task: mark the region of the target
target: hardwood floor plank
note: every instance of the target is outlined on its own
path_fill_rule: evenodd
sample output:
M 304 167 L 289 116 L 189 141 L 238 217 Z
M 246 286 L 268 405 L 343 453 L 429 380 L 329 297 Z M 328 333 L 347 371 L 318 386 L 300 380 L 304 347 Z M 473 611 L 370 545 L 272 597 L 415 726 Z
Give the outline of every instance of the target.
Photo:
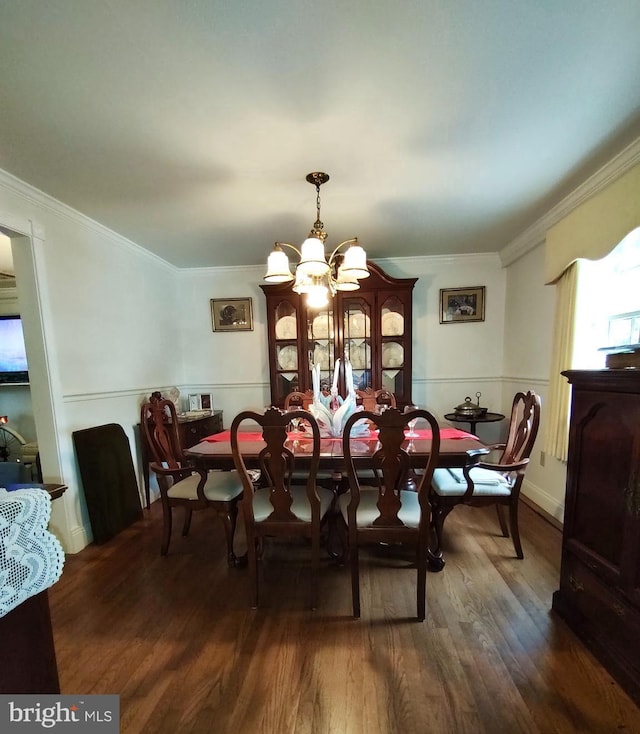
M 317 579 L 319 604 L 315 612 L 308 610 L 309 548 L 303 541 L 266 545 L 259 610 L 250 610 L 247 569 L 227 567 L 223 530 L 216 518 L 196 512 L 189 537 L 174 536 L 168 557 L 159 557 L 161 510 L 155 503 L 140 521 L 103 546 L 91 546 L 67 559 L 62 577 L 49 591 L 62 693 L 119 693 L 122 734 L 228 733 L 239 734 L 404 734 L 415 731 L 434 734 L 601 734 L 640 732 L 640 711 L 559 618 L 551 612 L 551 596 L 559 580 L 560 533 L 528 507 L 522 507 L 521 530 L 525 560 L 515 559 L 511 539 L 501 537 L 494 511 L 458 507 L 446 521 L 444 571 L 427 577 L 427 620 L 416 623 L 416 573 L 411 552 L 400 547 L 372 547 L 361 552 L 361 620 L 352 620 L 349 571 L 325 556 Z M 245 542 L 240 528 L 236 548 L 240 552 Z

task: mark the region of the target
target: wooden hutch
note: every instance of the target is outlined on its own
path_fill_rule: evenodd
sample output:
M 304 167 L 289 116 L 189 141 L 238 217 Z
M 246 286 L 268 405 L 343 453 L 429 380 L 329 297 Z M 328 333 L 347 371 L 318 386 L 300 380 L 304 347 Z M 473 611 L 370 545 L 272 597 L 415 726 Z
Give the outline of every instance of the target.
M 569 370 L 563 373 L 572 385 L 572 396 L 560 588 L 553 594 L 553 608 L 571 627 L 633 698 L 640 705 L 640 372 L 636 369 L 607 369 L 594 371 Z
M 312 309 L 306 305 L 306 298 L 294 292 L 290 283 L 260 285 L 266 296 L 271 392 L 271 404 L 282 408 L 287 393 L 312 389 L 311 368 L 318 362 L 321 366 L 321 380 L 323 384 L 331 385 L 336 360 L 341 359 L 338 386 L 339 394 L 346 396 L 343 360 L 349 358 L 353 368 L 354 386 L 359 390 L 384 388 L 395 394 L 400 409 L 411 402 L 412 348 L 412 292 L 417 278 L 393 278 L 376 265 L 368 262 L 370 277 L 360 280 L 360 287 L 357 291 L 338 292 L 324 309 Z

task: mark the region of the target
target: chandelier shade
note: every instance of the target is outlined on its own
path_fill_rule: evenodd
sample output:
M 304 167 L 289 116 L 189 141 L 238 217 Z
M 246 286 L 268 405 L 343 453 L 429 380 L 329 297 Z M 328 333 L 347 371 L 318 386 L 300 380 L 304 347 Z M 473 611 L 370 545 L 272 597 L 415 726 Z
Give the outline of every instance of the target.
M 267 271 L 263 279 L 270 283 L 282 283 L 294 281 L 292 289 L 299 294 L 306 294 L 308 306 L 315 308 L 321 308 L 327 304 L 329 296 L 333 296 L 338 291 L 353 291 L 360 288 L 358 280 L 369 276 L 366 251 L 359 245 L 356 237 L 341 242 L 331 253 L 327 260 L 325 250 L 325 242 L 327 235 L 320 217 L 320 186 L 329 180 L 329 174 L 314 171 L 306 176 L 306 180 L 316 186 L 317 218 L 308 236 L 299 248 L 285 242 L 276 242 L 267 262 Z M 291 249 L 298 255 L 299 261 L 295 269 L 295 276 L 292 274 L 288 257 L 283 248 Z M 348 245 L 344 253 L 340 251 Z
M 264 278 L 267 282 L 274 283 L 281 283 L 295 279 L 290 270 L 289 259 L 277 242 L 274 249 L 269 255 L 267 263 L 267 272 Z

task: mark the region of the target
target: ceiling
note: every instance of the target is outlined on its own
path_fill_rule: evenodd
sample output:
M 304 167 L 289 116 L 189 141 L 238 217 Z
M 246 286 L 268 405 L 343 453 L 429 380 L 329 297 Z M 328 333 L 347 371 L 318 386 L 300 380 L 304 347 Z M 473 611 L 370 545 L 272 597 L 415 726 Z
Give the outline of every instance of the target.
M 263 264 L 275 239 L 300 244 L 316 218 L 315 189 L 304 180 L 309 171 L 326 171 L 332 178 L 320 191 L 329 247 L 357 234 L 371 258 L 499 251 L 617 152 L 640 136 L 640 4 L 635 0 L 323 0 L 55 0 L 8 0 L 0 5 L 0 167 L 182 268 Z

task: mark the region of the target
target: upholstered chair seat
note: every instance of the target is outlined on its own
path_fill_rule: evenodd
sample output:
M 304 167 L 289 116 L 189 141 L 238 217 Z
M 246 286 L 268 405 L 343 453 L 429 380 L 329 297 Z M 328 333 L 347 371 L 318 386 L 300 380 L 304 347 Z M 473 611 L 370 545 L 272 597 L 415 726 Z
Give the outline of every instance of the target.
M 242 491 L 240 480 L 236 471 L 210 471 L 207 475 L 206 483 L 203 489 L 204 495 L 208 501 L 227 502 L 237 499 Z M 199 474 L 195 473 L 175 483 L 166 491 L 169 498 L 189 500 L 198 500 L 197 488 L 201 478 Z
M 472 468 L 469 473 L 474 484 L 474 496 L 509 496 L 512 490 L 513 482 L 507 477 L 494 471 L 478 468 Z M 463 496 L 467 491 L 468 484 L 462 469 L 454 468 L 437 468 L 434 472 L 432 483 L 432 491 L 441 496 Z
M 311 506 L 308 499 L 306 486 L 294 486 L 289 489 L 292 500 L 291 511 L 299 521 L 310 523 L 312 519 Z M 264 522 L 274 510 L 270 500 L 271 488 L 257 489 L 253 496 L 253 510 L 255 522 Z M 323 518 L 330 509 L 335 496 L 332 491 L 316 484 L 315 490 L 320 501 L 320 514 Z

